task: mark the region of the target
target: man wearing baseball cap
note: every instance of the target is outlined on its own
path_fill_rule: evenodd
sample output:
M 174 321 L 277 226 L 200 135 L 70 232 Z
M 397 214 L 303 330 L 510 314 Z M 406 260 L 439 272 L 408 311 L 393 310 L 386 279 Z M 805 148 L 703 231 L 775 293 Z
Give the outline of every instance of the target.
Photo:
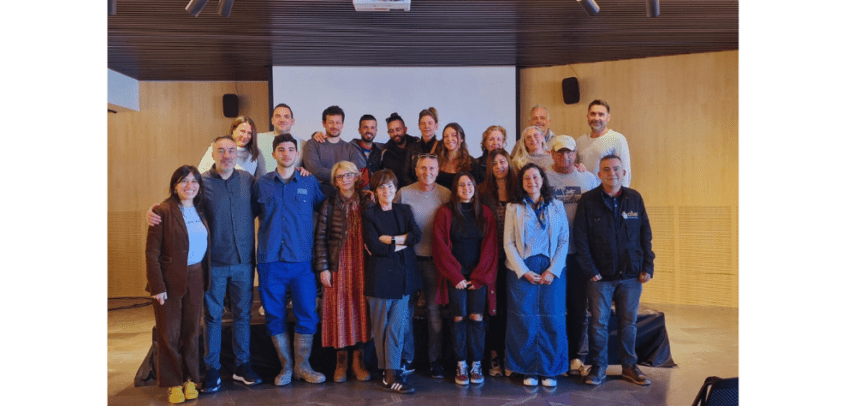
M 587 328 L 587 318 L 586 309 L 587 305 L 586 284 L 587 280 L 583 278 L 575 254 L 575 246 L 573 242 L 573 225 L 577 204 L 582 194 L 599 186 L 601 181 L 591 172 L 577 170 L 576 164 L 577 158 L 577 145 L 575 140 L 567 135 L 561 135 L 556 137 L 551 145 L 553 164 L 546 172 L 550 185 L 553 189 L 554 197 L 560 200 L 564 205 L 569 225 L 571 231 L 569 249 L 566 260 L 567 278 L 567 331 L 570 361 L 568 374 L 586 376 L 585 357 L 588 353 Z

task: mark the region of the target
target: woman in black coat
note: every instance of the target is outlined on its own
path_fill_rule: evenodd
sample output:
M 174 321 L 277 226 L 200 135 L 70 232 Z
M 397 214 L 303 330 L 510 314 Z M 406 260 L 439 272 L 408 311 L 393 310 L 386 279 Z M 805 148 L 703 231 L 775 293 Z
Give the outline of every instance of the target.
M 376 172 L 371 179 L 370 186 L 376 197 L 377 204 L 363 213 L 363 228 L 364 242 L 370 254 L 365 269 L 365 292 L 370 310 L 371 325 L 380 369 L 386 369 L 382 384 L 389 390 L 400 393 L 412 393 L 415 389 L 404 382 L 399 375 L 405 327 L 410 296 L 422 287 L 422 281 L 418 269 L 414 246 L 421 240 L 421 232 L 408 205 L 394 204 L 393 200 L 397 189 L 397 179 L 393 172 L 387 169 Z

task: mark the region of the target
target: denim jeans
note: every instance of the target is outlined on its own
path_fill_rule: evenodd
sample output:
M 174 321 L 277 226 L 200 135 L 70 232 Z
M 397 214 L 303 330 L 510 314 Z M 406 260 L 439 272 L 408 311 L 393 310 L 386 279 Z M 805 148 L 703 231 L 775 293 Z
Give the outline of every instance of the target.
M 591 319 L 589 329 L 589 343 L 590 355 L 595 365 L 606 367 L 608 363 L 608 352 L 607 345 L 609 333 L 608 327 L 611 311 L 611 303 L 615 302 L 618 325 L 618 336 L 620 356 L 622 366 L 628 367 L 636 364 L 638 359 L 635 350 L 635 343 L 637 331 L 636 325 L 639 302 L 642 290 L 642 285 L 636 277 L 626 279 L 603 281 L 588 281 L 588 296 Z
M 442 329 L 441 306 L 436 304 L 435 300 L 437 287 L 438 272 L 432 260 L 419 260 L 418 265 L 421 271 L 423 282 L 422 294 L 425 298 L 427 312 L 428 334 L 428 362 L 440 361 L 441 357 L 442 343 Z M 409 321 L 406 326 L 406 330 L 404 334 L 404 342 L 402 358 L 404 362 L 413 362 L 415 353 L 414 348 L 415 342 L 413 328 L 413 324 L 415 305 L 417 301 L 417 295 L 412 293 L 407 316 Z
M 581 274 L 581 271 L 575 255 L 568 254 L 566 260 L 567 286 L 567 328 L 569 357 L 572 359 L 576 358 L 584 362 L 588 352 L 588 334 L 587 305 L 588 301 L 587 284 L 588 280 Z
M 233 320 L 232 333 L 232 346 L 235 357 L 236 366 L 250 362 L 250 315 L 253 298 L 253 281 L 254 268 L 252 264 L 239 264 L 230 266 L 218 267 L 212 266 L 210 272 L 210 287 L 204 294 L 205 346 L 205 352 L 204 362 L 208 369 L 217 370 L 221 369 L 220 358 L 222 335 L 222 327 L 223 309 L 225 293 L 229 289 L 231 300 L 231 308 Z
M 450 281 L 445 281 L 448 285 L 449 307 L 451 314 L 451 323 L 452 340 L 456 361 L 479 361 L 483 360 L 485 341 L 485 327 L 483 319 L 479 321 L 472 320 L 469 316 L 474 314 L 482 315 L 486 312 L 487 292 L 487 285 L 475 290 L 463 289 L 456 289 Z M 458 322 L 453 319 L 460 316 L 464 319 Z
M 311 269 L 310 261 L 304 262 L 275 262 L 258 264 L 260 299 L 265 311 L 267 334 L 273 336 L 287 332 L 287 303 L 286 293 L 291 291 L 293 300 L 293 312 L 296 320 L 295 333 L 302 334 L 315 334 L 319 320 L 316 310 L 316 302 L 317 292 L 315 275 Z

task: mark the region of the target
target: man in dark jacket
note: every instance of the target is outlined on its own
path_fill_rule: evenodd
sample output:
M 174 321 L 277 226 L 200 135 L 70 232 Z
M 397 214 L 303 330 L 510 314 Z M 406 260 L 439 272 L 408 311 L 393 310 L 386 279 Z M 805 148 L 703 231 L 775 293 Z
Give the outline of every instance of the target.
M 581 195 L 574 221 L 574 240 L 577 258 L 583 273 L 589 278 L 587 290 L 591 320 L 589 328 L 589 350 L 593 363 L 585 382 L 591 385 L 600 385 L 605 381 L 608 362 L 608 324 L 613 300 L 615 301 L 621 352 L 622 377 L 636 384 L 649 385 L 651 380 L 638 369 L 635 348 L 637 313 L 643 284 L 652 279 L 654 268 L 653 261 L 655 256 L 651 248 L 651 228 L 641 195 L 634 190 L 621 186 L 626 174 L 620 157 L 608 154 L 600 160 L 598 177 L 603 185 Z
M 407 128 L 401 116 L 394 111 L 386 120 L 390 140 L 384 144 L 384 151 L 381 158 L 381 165 L 383 169 L 390 169 L 396 174 L 399 187 L 407 186 L 410 182 L 405 177 L 403 167 L 406 161 L 406 147 L 419 139 L 418 138 L 407 134 Z
M 369 176 L 378 170 L 382 168 L 382 157 L 384 144 L 373 142 L 377 133 L 377 123 L 375 117 L 366 113 L 360 118 L 359 127 L 359 138 L 353 139 L 350 143 L 356 146 L 365 157 Z

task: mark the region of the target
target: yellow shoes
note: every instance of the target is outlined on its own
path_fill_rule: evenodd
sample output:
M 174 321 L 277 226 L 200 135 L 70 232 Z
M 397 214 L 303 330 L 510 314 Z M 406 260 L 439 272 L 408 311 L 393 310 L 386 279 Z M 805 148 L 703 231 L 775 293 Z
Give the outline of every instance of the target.
M 182 403 L 186 400 L 192 400 L 198 398 L 199 393 L 198 392 L 196 386 L 193 382 L 189 381 L 182 386 L 178 386 L 170 387 L 168 391 L 168 399 L 169 403 L 175 404 Z
M 185 400 L 185 396 L 183 392 L 182 386 L 175 386 L 169 388 L 168 393 L 168 401 L 174 404 L 183 403 Z
M 192 400 L 198 398 L 198 391 L 195 384 L 193 382 L 189 381 L 184 384 L 183 390 L 184 388 L 184 395 L 186 400 Z

